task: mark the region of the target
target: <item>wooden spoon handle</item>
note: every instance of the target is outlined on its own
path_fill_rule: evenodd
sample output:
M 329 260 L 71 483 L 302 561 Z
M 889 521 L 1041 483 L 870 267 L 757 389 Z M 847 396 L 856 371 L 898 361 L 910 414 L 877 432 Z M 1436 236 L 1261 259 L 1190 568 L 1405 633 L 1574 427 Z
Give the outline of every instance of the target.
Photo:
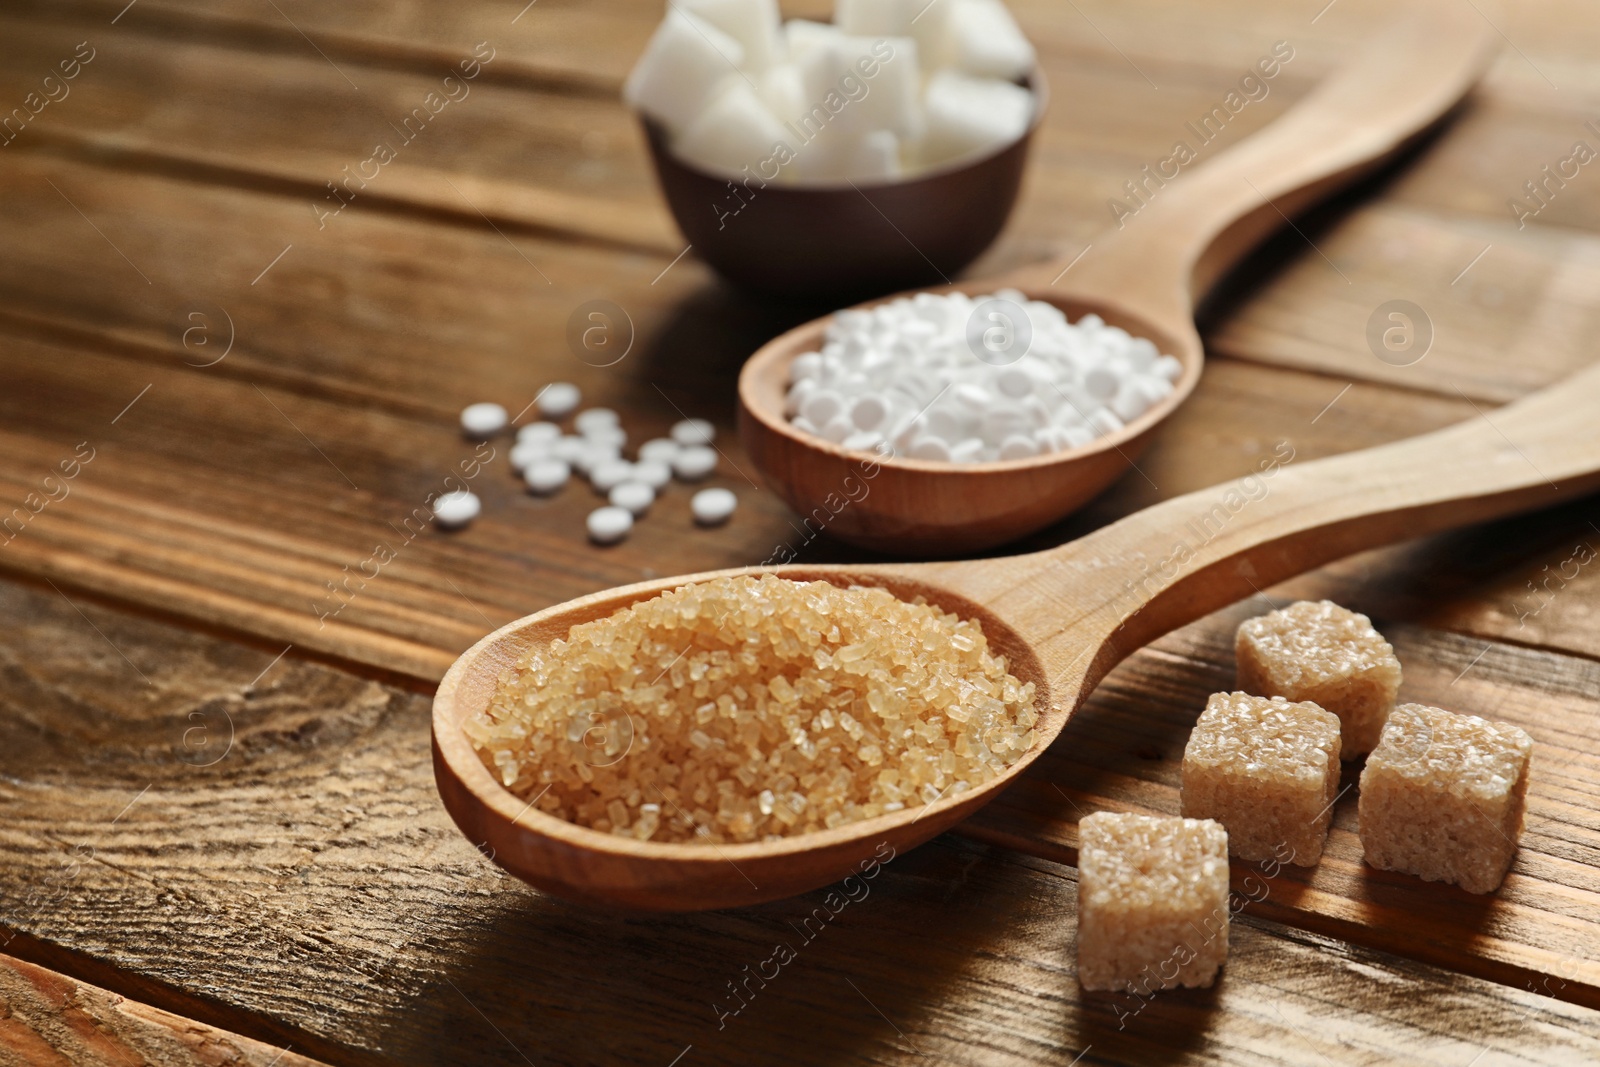
M 1165 305 L 1159 311 L 1187 311 L 1248 250 L 1300 210 L 1390 158 L 1449 111 L 1482 75 L 1499 43 L 1491 26 L 1468 4 L 1444 0 L 1423 0 L 1346 64 L 1262 130 L 1165 184 L 1156 164 L 1132 178 L 1143 194 L 1119 198 L 1133 214 L 1119 214 L 1119 228 L 1096 240 L 1069 277 L 1065 287 L 1113 297 L 1128 290 L 1154 292 Z M 1027 270 L 1028 279 L 1036 283 L 1057 278 L 1065 261 Z M 1193 121 L 1182 132 L 1182 141 L 1203 156 L 1203 143 Z
M 1456 426 L 1384 446 L 1313 461 L 1299 461 L 1286 443 L 1261 463 L 1258 473 L 1161 503 L 1070 543 L 1042 553 L 986 562 L 940 564 L 941 580 L 995 611 L 1037 648 L 1051 677 L 1079 671 L 1086 691 L 1117 661 L 1156 637 L 1288 577 L 1356 552 L 1551 504 L 1600 489 L 1600 369 L 1599 365 L 1501 409 L 1484 410 Z

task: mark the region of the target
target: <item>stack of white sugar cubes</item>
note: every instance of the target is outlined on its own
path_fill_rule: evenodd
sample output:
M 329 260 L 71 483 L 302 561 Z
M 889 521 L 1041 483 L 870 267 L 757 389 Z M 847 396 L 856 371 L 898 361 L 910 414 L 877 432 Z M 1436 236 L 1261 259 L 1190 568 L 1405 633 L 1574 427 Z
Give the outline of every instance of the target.
M 786 411 L 795 427 L 852 450 L 944 462 L 1018 460 L 1079 447 L 1122 428 L 1172 392 L 1183 365 L 1148 341 L 1089 314 L 1072 324 L 1057 307 L 1005 289 L 991 296 L 920 294 L 863 310 L 840 311 L 829 321 L 822 350 L 799 355 L 791 365 Z M 993 351 L 986 341 L 996 330 L 1005 343 Z
M 1034 69 L 1035 52 L 1001 0 L 837 0 L 834 24 L 797 20 L 780 23 L 776 0 L 671 0 L 666 16 L 627 80 L 623 94 L 631 106 L 665 126 L 675 156 L 707 170 L 749 182 L 820 183 L 894 181 L 934 167 L 990 153 L 1023 137 L 1034 115 L 1034 95 L 1018 83 Z

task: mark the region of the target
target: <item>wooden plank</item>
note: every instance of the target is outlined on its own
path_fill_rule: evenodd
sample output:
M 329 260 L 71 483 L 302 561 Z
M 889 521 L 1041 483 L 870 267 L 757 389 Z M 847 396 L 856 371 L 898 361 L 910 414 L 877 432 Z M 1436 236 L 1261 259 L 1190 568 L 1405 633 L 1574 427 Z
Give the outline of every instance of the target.
M 668 564 L 684 572 L 759 562 L 786 544 L 814 559 L 843 558 L 846 551 L 797 528 L 779 501 L 742 480 L 750 465 L 730 438 L 720 482 L 739 491 L 744 507 L 731 525 L 710 532 L 691 525 L 684 490 L 668 492 L 633 540 L 603 552 L 583 541 L 581 520 L 596 498 L 580 484 L 547 501 L 527 496 L 509 473 L 503 442 L 472 482 L 487 511 L 471 528 L 454 536 L 419 530 L 413 512 L 476 452 L 450 427 L 370 410 L 353 420 L 342 405 L 232 380 L 18 340 L 9 343 L 0 406 L 12 467 L 0 473 L 8 513 L 40 489 L 40 479 L 86 440 L 97 456 L 59 504 L 48 504 L 0 549 L 0 565 L 156 606 L 175 613 L 432 680 L 458 652 L 495 624 L 596 589 L 655 576 Z M 1154 450 L 1077 528 L 1246 470 L 1284 437 L 1306 458 L 1408 434 L 1424 419 L 1443 425 L 1462 416 L 1460 405 L 1419 403 L 1367 388 L 1344 398 L 1348 418 L 1311 421 L 1331 397 L 1325 379 L 1220 363 Z M 632 412 L 628 427 L 640 437 L 659 433 L 679 415 L 675 400 L 618 382 L 595 398 Z M 397 557 L 374 576 L 368 561 L 381 542 Z M 215 413 L 228 412 L 228 448 L 215 447 Z M 697 408 L 724 423 L 727 409 Z
M 57 83 L 61 100 L 49 102 L 27 126 L 7 130 L 6 154 L 46 151 L 126 171 L 146 169 L 184 179 L 244 186 L 295 199 L 313 228 L 338 227 L 344 210 L 405 210 L 452 218 L 480 227 L 485 216 L 501 223 L 675 254 L 684 247 L 658 198 L 636 125 L 616 98 L 567 93 L 494 81 L 489 74 L 512 56 L 493 45 L 466 47 L 451 59 L 412 72 L 355 64 L 344 75 L 309 49 L 287 55 L 191 41 L 163 41 L 134 35 L 88 45 L 76 79 Z M 0 17 L 0 98 L 21 100 L 65 57 L 72 58 L 87 27 Z M 186 101 L 182 109 L 163 105 L 174 97 Z
M 402 514 L 418 458 L 432 454 L 436 471 L 466 450 L 449 431 L 369 414 L 359 432 L 339 431 L 335 408 L 281 394 L 269 403 L 251 387 L 184 372 L 108 441 L 70 497 L 45 511 L 7 546 L 0 564 L 51 578 L 68 589 L 89 588 L 235 629 L 426 679 L 436 679 L 451 658 L 493 624 L 592 589 L 644 577 L 664 554 L 688 570 L 755 560 L 767 539 L 787 537 L 779 507 L 762 493 L 736 537 L 724 541 L 654 517 L 659 532 L 606 554 L 584 547 L 576 533 L 588 494 L 579 488 L 549 503 L 528 500 L 490 471 L 480 485 L 491 512 L 467 533 L 446 538 L 428 534 L 404 545 L 396 562 L 329 619 L 319 618 L 314 605 L 336 605 L 323 586 L 366 557 L 367 539 L 395 540 L 373 516 Z M 1462 415 L 1458 404 L 1426 403 L 1366 386 L 1343 398 L 1341 420 L 1315 416 L 1326 404 L 1327 380 L 1223 362 L 1143 470 L 1151 482 L 1131 476 L 1099 515 L 1235 472 L 1217 468 L 1219 453 L 1244 469 L 1283 430 L 1302 457 L 1416 429 L 1418 419 L 1448 422 Z M 1503 979 L 1553 973 L 1563 962 L 1538 948 L 1568 931 L 1568 914 L 1547 904 L 1551 896 L 1587 896 L 1593 858 L 1532 867 L 1527 892 L 1509 886 L 1503 897 L 1516 919 L 1488 942 L 1431 935 L 1410 948 Z M 86 410 L 98 390 L 134 395 L 139 379 L 126 362 L 79 354 L 66 367 L 56 354 L 19 347 L 10 366 L 26 371 L 12 416 L 30 419 L 71 451 L 68 413 Z M 1335 889 L 1297 899 L 1296 921 L 1327 924 L 1351 940 L 1385 944 L 1395 912 L 1351 913 L 1360 886 L 1348 862 Z M 1010 798 L 982 822 L 1014 846 L 1056 856 L 1070 827 L 1048 795 L 1054 814 L 1045 822 Z M 1361 572 L 1371 559 L 1305 581 L 1309 596 L 1327 589 L 1358 608 L 1392 569 L 1379 558 L 1377 577 Z M 242 446 L 208 459 L 209 439 L 184 430 L 219 408 L 233 411 Z M 1409 548 L 1408 573 L 1424 591 L 1430 573 L 1457 574 L 1456 558 Z M 1469 589 L 1461 599 L 1468 633 L 1505 625 L 1505 616 L 1483 612 Z M 47 470 L 54 453 L 38 438 L 16 439 L 12 452 Z M 1169 730 L 1193 718 L 1205 694 L 1191 692 L 1167 709 Z M 316 429 L 326 460 L 293 434 L 289 423 Z M 1437 685 L 1411 694 L 1414 699 L 1449 704 L 1454 694 Z M 1139 676 L 1140 693 L 1173 685 L 1152 671 Z M 1592 974 L 1568 976 L 1573 996 L 1594 990 Z M 1573 585 L 1571 601 L 1593 604 L 1593 582 Z M 1276 396 L 1276 422 L 1246 419 Z M 1467 709 L 1498 713 L 1498 688 Z M 1573 725 L 1588 711 L 1581 702 L 1567 704 L 1562 721 Z M 1582 746 L 1551 741 L 1563 759 L 1578 758 Z M 1426 911 L 1431 899 L 1425 892 L 1396 906 Z M 1444 921 L 1448 934 L 1461 935 L 1465 921 L 1458 913 Z M 1544 661 L 1530 654 L 1527 679 L 1545 674 Z M 334 464 L 364 489 L 346 493 Z M 1348 839 L 1321 870 L 1351 856 Z M 1412 610 L 1448 610 L 1417 595 Z M 1201 453 L 1183 443 L 1209 436 L 1211 448 Z M 1245 427 L 1234 439 L 1219 438 L 1218 427 Z M 1549 723 L 1526 724 L 1543 743 Z M 1167 752 L 1166 775 L 1175 775 L 1175 750 Z M 1153 729 L 1141 724 L 1127 732 L 1147 738 Z M 1447 646 L 1480 650 L 1486 640 Z M 14 497 L 27 486 L 6 480 Z M 1114 681 L 1100 702 L 1121 692 Z
M 1514 985 L 1559 979 L 1559 997 L 1596 1007 L 1600 1001 L 1600 877 L 1600 803 L 1586 785 L 1600 772 L 1600 662 L 1380 620 L 1377 624 L 1394 643 L 1406 674 L 1400 698 L 1519 724 L 1536 737 L 1526 829 L 1511 872 L 1498 892 L 1485 897 L 1362 865 L 1353 769 L 1349 767 L 1326 851 L 1316 868 L 1285 867 L 1271 879 L 1250 864 L 1235 863 L 1235 888 L 1248 876 L 1265 880 L 1257 913 Z M 966 825 L 981 838 L 1073 863 L 1080 813 L 1103 808 L 1178 814 L 1182 746 L 1209 693 L 1233 689 L 1232 633 L 1239 620 L 1269 609 L 1264 595 L 1169 636 L 1133 657 L 1108 678 L 1028 779 Z
M 1532 226 L 1520 234 L 1512 222 L 1476 222 L 1400 205 L 1381 204 L 1356 211 L 1331 231 L 1314 236 L 1320 255 L 1291 234 L 1278 247 L 1300 245 L 1278 273 L 1252 292 L 1248 304 L 1207 336 L 1214 353 L 1317 371 L 1336 379 L 1384 382 L 1411 389 L 1501 403 L 1560 380 L 1594 361 L 1593 333 L 1600 321 L 1600 239 L 1587 233 Z M 1384 306 L 1401 299 L 1421 309 L 1409 346 L 1395 351 L 1370 344 L 1368 330 L 1406 324 L 1387 318 Z M 1432 349 L 1420 348 L 1424 321 L 1431 323 Z
M 1153 1062 L 1264 1064 L 1323 1056 L 1366 1063 L 1583 1063 L 1600 1053 L 1600 1013 L 1523 989 L 1471 979 L 1246 915 L 1234 926 L 1228 967 L 1214 991 L 1175 991 L 1147 999 L 1081 994 L 1073 974 L 1074 881 L 1071 869 L 948 838 L 883 864 L 872 880 L 824 893 L 733 912 L 639 919 L 557 902 L 502 876 L 450 826 L 432 791 L 425 698 L 263 647 L 234 644 L 43 590 L 0 581 L 0 668 L 7 680 L 0 719 L 0 930 L 59 967 L 96 967 L 159 1004 L 338 1063 L 430 1062 L 444 1056 L 473 1063 L 793 1063 L 797 1048 L 814 1061 L 861 1063 Z M 782 942 L 795 956 L 765 980 L 748 979 Z M 743 1010 L 727 986 L 749 981 Z M 150 680 L 131 684 L 130 661 Z
M 222 1063 L 266 1067 L 315 1067 L 316 1062 L 287 1048 L 280 1048 L 142 1004 L 5 954 L 0 954 L 0 1055 L 17 1064 L 73 1064 L 82 1067 L 126 1067 L 137 1064 L 159 1067 L 209 1067 Z
M 342 85 L 324 63 L 304 61 L 294 79 L 271 76 L 279 59 L 190 44 L 183 64 L 185 97 L 215 103 L 174 117 L 151 95 L 158 80 L 146 53 L 108 50 L 81 74 L 80 89 L 16 140 L 7 177 L 13 221 L 0 246 L 15 262 L 0 309 L 57 330 L 89 330 L 104 344 L 169 349 L 202 291 L 248 291 L 227 301 L 248 317 L 272 316 L 250 340 L 291 339 L 307 304 L 326 301 L 322 275 L 282 271 L 269 294 L 246 284 L 285 246 L 322 250 L 345 266 L 335 246 L 395 256 L 396 221 L 373 211 L 425 212 L 480 227 L 483 219 L 598 237 L 657 250 L 622 294 L 593 258 L 562 280 L 578 290 L 621 294 L 642 336 L 670 315 L 664 294 L 648 284 L 681 248 L 657 205 L 635 134 L 617 102 L 528 99 L 522 91 L 484 85 L 395 163 L 339 216 L 319 222 L 313 207 L 327 207 L 323 182 L 363 156 L 349 148 L 387 126 L 381 112 L 342 108 L 336 125 L 318 119 Z M 1360 208 L 1327 233 L 1311 229 L 1318 253 L 1291 232 L 1261 261 L 1283 269 L 1207 337 L 1217 353 L 1501 403 L 1557 379 L 1589 359 L 1585 339 L 1596 324 L 1597 239 L 1539 224 L 1519 233 L 1507 216 L 1478 222 L 1399 204 Z M 1165 148 L 1182 115 L 1203 107 L 1210 91 L 1179 85 L 1161 111 L 1143 109 L 1085 125 L 1064 113 L 1040 148 L 1037 173 L 1007 239 L 974 270 L 980 272 L 1082 248 L 1111 220 L 1105 205 L 1139 164 Z M 486 229 L 487 243 L 441 231 L 434 252 L 467 264 L 435 285 L 499 320 L 489 345 L 513 338 L 563 346 L 566 317 L 580 301 L 572 291 L 529 296 L 549 247 L 533 241 L 527 251 Z M 1407 354 L 1384 362 L 1368 347 L 1369 320 L 1395 298 L 1419 304 L 1432 323 L 1433 349 L 1415 364 Z M 110 249 L 71 209 L 87 198 L 112 217 L 150 219 L 125 237 L 130 258 L 156 288 L 99 284 Z M 343 379 L 359 390 L 374 376 L 353 358 L 327 363 L 328 355 L 372 342 L 366 320 L 363 340 L 296 339 L 281 355 L 325 383 Z M 257 260 L 220 267 L 194 252 L 216 228 L 237 224 L 242 209 L 252 221 L 249 230 L 280 232 L 283 244 L 255 249 Z M 1480 158 L 1507 159 L 1498 145 L 1450 137 L 1412 165 L 1401 187 L 1419 183 L 1430 198 L 1463 150 Z M 1094 67 L 1061 74 L 1063 97 L 1132 93 L 1133 84 Z M 510 126 L 530 141 L 567 145 L 526 181 L 518 154 L 488 132 Z M 360 259 L 363 273 L 345 270 L 341 281 L 369 300 L 392 300 L 395 278 Z M 391 113 L 423 91 L 427 81 L 376 70 L 370 93 L 387 92 Z M 109 191 L 106 172 L 53 159 L 61 151 L 154 175 Z M 425 353 L 390 335 L 384 346 L 423 375 L 439 368 L 435 340 Z M 239 198 L 191 184 L 198 174 L 277 195 Z M 239 99 L 269 99 L 273 124 L 238 120 Z M 18 35 L 18 55 L 48 55 L 49 34 Z M 1265 109 L 1243 115 L 1228 139 L 1242 135 L 1276 113 Z M 591 135 L 606 146 L 600 160 L 583 161 L 581 146 Z M 51 263 L 37 263 L 41 230 L 52 234 Z M 1558 204 L 1600 204 L 1577 188 Z M 697 282 L 708 276 L 685 262 L 673 270 Z M 284 288 L 294 288 L 292 317 L 278 303 Z M 287 133 L 320 129 L 312 146 Z M 409 395 L 440 395 L 429 380 Z
M 8 241 L 0 271 L 0 305 L 24 326 L 71 336 L 92 336 L 100 346 L 158 367 L 215 364 L 211 371 L 357 404 L 452 419 L 462 405 L 488 396 L 518 408 L 557 373 L 595 395 L 622 375 L 614 368 L 590 367 L 568 348 L 567 320 L 588 299 L 609 298 L 623 306 L 639 339 L 626 370 L 654 361 L 662 335 L 677 334 L 683 344 L 721 335 L 738 342 L 781 314 L 750 308 L 706 322 L 722 301 L 711 295 L 699 306 L 685 300 L 706 282 L 698 263 L 681 262 L 657 282 L 672 255 L 620 254 L 523 234 L 514 240 L 483 223 L 470 229 L 351 208 L 321 231 L 304 200 L 91 168 L 33 154 L 6 157 L 0 219 Z M 657 380 L 669 390 L 725 381 L 719 396 L 733 395 L 726 364 L 674 362 L 657 368 Z M 226 359 L 217 362 L 230 333 L 235 342 Z

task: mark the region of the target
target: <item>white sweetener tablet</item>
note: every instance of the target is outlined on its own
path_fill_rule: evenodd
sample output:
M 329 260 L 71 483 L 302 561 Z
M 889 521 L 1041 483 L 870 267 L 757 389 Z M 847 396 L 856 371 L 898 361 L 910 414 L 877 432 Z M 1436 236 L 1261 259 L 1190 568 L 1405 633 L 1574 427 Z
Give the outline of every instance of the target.
M 481 500 L 468 490 L 446 492 L 433 501 L 432 507 L 435 521 L 441 528 L 452 529 L 461 527 L 472 521 L 481 512 Z
M 566 382 L 556 382 L 548 385 L 542 390 L 537 399 L 537 406 L 540 414 L 550 419 L 561 419 L 575 411 L 581 402 L 581 394 L 577 386 Z
M 541 495 L 554 493 L 566 485 L 570 478 L 571 469 L 568 463 L 559 459 L 547 457 L 535 460 L 524 469 L 524 481 L 530 491 Z
M 633 525 L 633 515 L 625 508 L 612 505 L 599 508 L 589 514 L 586 521 L 587 530 L 591 539 L 600 544 L 612 544 L 620 541 L 627 536 Z
M 500 403 L 481 402 L 468 405 L 460 414 L 460 424 L 464 433 L 473 438 L 486 439 L 503 430 L 508 424 L 508 412 Z
M 607 493 L 621 483 L 634 480 L 634 465 L 626 460 L 616 459 L 607 459 L 590 467 L 588 474 L 590 482 L 598 492 Z
M 696 522 L 702 525 L 716 525 L 726 522 L 732 515 L 738 503 L 735 494 L 724 488 L 708 488 L 695 493 L 691 500 L 691 512 Z
M 656 461 L 670 465 L 671 462 L 681 450 L 682 446 L 676 441 L 669 438 L 656 438 L 645 442 L 638 447 L 638 460 L 643 461 Z
M 578 414 L 574 421 L 575 428 L 584 436 L 603 435 L 620 429 L 620 420 L 617 412 L 609 408 L 597 407 L 584 410 Z
M 673 425 L 670 432 L 671 439 L 682 446 L 710 445 L 715 437 L 715 426 L 706 419 L 691 418 L 682 420 Z
M 547 442 L 559 439 L 562 435 L 559 426 L 552 422 L 546 421 L 537 421 L 523 426 L 517 430 L 516 439 L 519 444 L 531 442 Z
M 718 456 L 712 448 L 702 445 L 692 445 L 684 448 L 673 460 L 672 469 L 677 477 L 685 481 L 696 481 L 709 476 L 716 468 Z
M 636 517 L 647 511 L 655 499 L 655 491 L 648 485 L 639 481 L 631 480 L 620 483 L 611 489 L 608 496 L 609 504 L 624 508 Z

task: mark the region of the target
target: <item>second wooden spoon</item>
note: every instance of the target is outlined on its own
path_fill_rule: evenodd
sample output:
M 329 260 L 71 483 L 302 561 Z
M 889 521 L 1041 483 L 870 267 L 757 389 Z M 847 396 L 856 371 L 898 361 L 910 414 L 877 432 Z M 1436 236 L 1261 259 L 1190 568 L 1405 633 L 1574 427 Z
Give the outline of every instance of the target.
M 765 344 L 745 365 L 739 380 L 741 436 L 768 484 L 811 524 L 838 538 L 900 556 L 949 556 L 997 546 L 1048 526 L 1094 497 L 1134 463 L 1156 427 L 1190 394 L 1201 373 L 1202 350 L 1191 307 L 1229 266 L 1295 212 L 1395 155 L 1454 106 L 1480 77 L 1498 43 L 1492 28 L 1466 3 L 1424 0 L 1344 67 L 1260 132 L 1163 186 L 1140 175 L 1147 203 L 1118 229 L 1096 238 L 1080 261 L 1049 262 L 1003 277 L 948 286 L 976 296 L 1007 285 L 1062 308 L 1074 322 L 1088 311 L 1151 341 L 1184 364 L 1173 393 L 1124 428 L 1071 451 L 1012 461 L 955 464 L 854 452 L 792 427 L 783 410 L 791 360 L 821 347 L 827 319 L 806 323 Z M 852 499 L 865 471 L 873 474 L 869 495 Z

